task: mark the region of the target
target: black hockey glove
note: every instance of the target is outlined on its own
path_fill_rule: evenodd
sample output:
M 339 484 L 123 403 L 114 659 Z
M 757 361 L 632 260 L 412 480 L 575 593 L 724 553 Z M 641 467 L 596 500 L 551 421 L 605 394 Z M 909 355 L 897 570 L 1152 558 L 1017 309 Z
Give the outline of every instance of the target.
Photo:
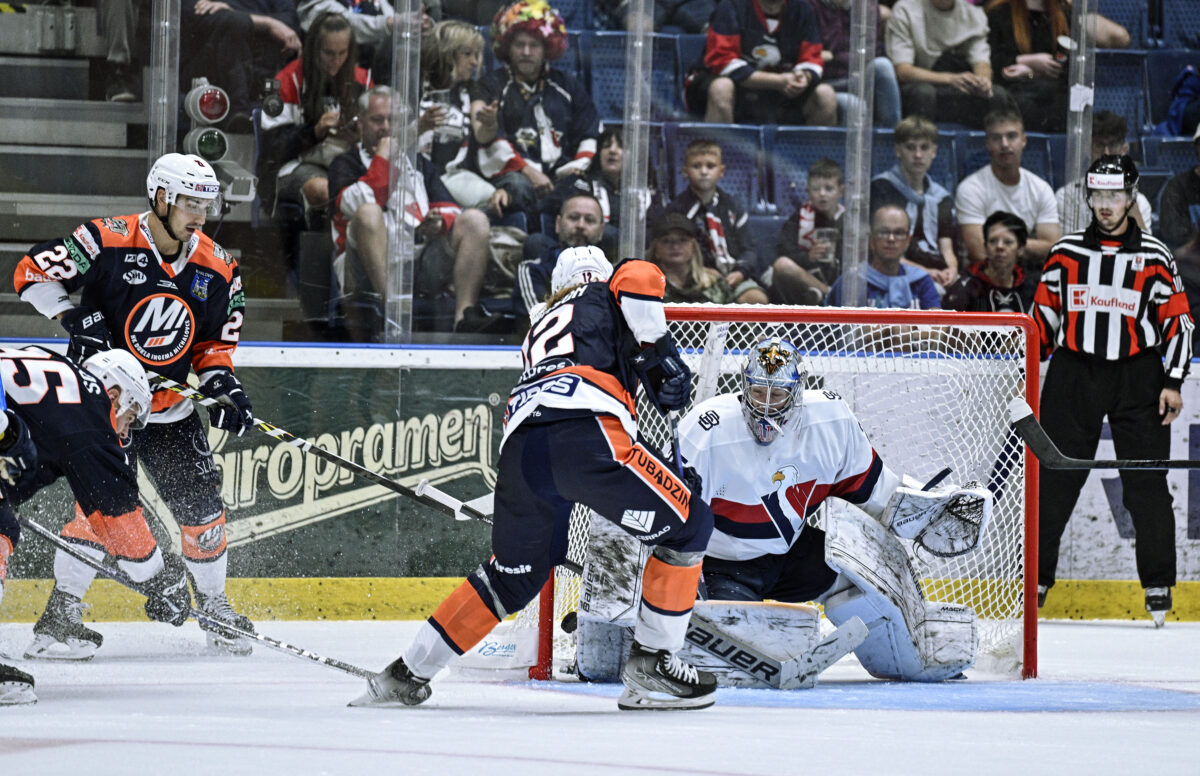
M 220 370 L 212 377 L 202 382 L 198 390 L 207 397 L 221 401 L 221 405 L 209 407 L 210 425 L 235 433 L 239 437 L 255 424 L 251 403 L 244 391 L 240 382 L 231 371 Z
M 82 364 L 85 359 L 98 352 L 109 350 L 113 347 L 105 319 L 102 313 L 80 305 L 64 313 L 60 319 L 60 323 L 70 336 L 67 357 L 76 364 Z
M 7 426 L 0 438 L 0 478 L 7 486 L 16 489 L 18 485 L 36 474 L 37 464 L 37 452 L 27 427 L 14 412 L 6 409 Z
M 145 588 L 148 596 L 145 605 L 145 612 L 150 619 L 171 624 L 177 627 L 182 625 L 188 618 L 191 604 L 184 564 L 178 557 L 163 552 L 164 568 L 145 583 Z
M 697 498 L 701 497 L 703 483 L 702 478 L 694 468 L 689 466 L 685 466 L 683 472 L 683 480 L 688 487 L 691 494 Z
M 653 345 L 646 346 L 632 359 L 632 363 L 641 380 L 650 401 L 662 413 L 684 409 L 691 397 L 691 372 L 680 355 L 669 333 L 659 338 Z

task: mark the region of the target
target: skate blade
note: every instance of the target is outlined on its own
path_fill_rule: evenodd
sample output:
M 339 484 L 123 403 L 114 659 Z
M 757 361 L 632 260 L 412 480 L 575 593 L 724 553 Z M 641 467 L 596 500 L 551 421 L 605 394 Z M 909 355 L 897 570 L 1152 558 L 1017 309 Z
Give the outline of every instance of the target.
M 91 642 L 78 639 L 68 639 L 65 643 L 46 635 L 38 635 L 25 650 L 24 658 L 31 660 L 62 661 L 84 661 L 91 660 L 99 647 Z
M 1165 625 L 1165 619 L 1167 612 L 1163 612 L 1151 611 L 1150 613 L 1152 617 L 1155 629 L 1163 628 Z
M 618 709 L 627 711 L 647 710 L 651 711 L 696 710 L 707 708 L 713 705 L 715 701 L 715 692 L 692 698 L 683 698 L 666 693 L 648 691 L 637 691 L 626 687 L 618 701 Z
M 250 640 L 242 638 L 228 639 L 211 632 L 206 632 L 206 653 L 213 656 L 225 656 L 244 657 L 253 654 L 253 645 Z
M 0 682 L 0 706 L 29 705 L 38 702 L 33 687 L 23 682 Z

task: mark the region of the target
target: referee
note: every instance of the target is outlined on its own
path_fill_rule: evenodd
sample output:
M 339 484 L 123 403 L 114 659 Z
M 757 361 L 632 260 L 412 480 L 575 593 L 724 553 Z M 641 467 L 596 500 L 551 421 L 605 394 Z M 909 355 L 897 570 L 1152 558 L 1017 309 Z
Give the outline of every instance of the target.
M 1053 246 L 1034 297 L 1033 315 L 1039 329 L 1043 358 L 1053 351 L 1042 394 L 1041 420 L 1050 437 L 1068 457 L 1094 458 L 1105 416 L 1108 417 L 1117 458 L 1170 458 L 1170 425 L 1183 409 L 1180 389 L 1191 362 L 1193 321 L 1171 250 L 1141 229 L 1128 215 L 1136 204 L 1138 172 L 1130 156 L 1105 155 L 1096 160 L 1087 171 L 1086 189 L 1093 220 L 1085 230 L 1065 236 Z M 1165 470 L 1121 470 L 1123 498 L 1136 530 L 1136 562 L 1148 610 L 1159 628 L 1172 607 L 1171 588 L 1176 582 L 1175 521 Z M 1060 541 L 1087 475 L 1087 470 L 1055 470 L 1040 468 L 1039 528 L 1039 607 L 1055 581 Z

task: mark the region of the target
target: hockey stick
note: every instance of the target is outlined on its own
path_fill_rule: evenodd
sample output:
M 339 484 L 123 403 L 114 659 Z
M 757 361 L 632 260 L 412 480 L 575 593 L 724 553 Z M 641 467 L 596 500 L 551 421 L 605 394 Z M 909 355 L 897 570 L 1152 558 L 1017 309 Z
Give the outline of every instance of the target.
M 411 498 L 427 506 L 444 511 L 448 511 L 459 520 L 474 519 L 491 524 L 490 514 L 480 510 L 482 505 L 490 502 L 491 494 L 469 502 L 459 500 L 423 480 L 413 489 L 378 474 L 259 418 L 254 417 L 254 427 L 276 440 L 284 442 L 350 471 L 374 483 Z M 181 395 L 208 409 L 223 403 L 213 399 L 190 387 L 159 375 L 150 375 L 151 387 L 165 389 Z
M 253 631 L 248 631 L 190 606 L 188 614 L 199 622 L 206 623 L 234 633 L 241 637 L 256 641 L 272 649 L 311 661 L 360 678 L 369 679 L 377 673 L 332 658 L 324 657 L 308 650 L 291 645 Z M 33 520 L 22 517 L 17 517 L 20 524 L 67 554 L 89 566 L 110 579 L 146 597 L 150 597 L 144 586 L 135 582 L 119 570 L 110 568 L 74 547 Z
M 1182 459 L 1166 460 L 1144 459 L 1089 460 L 1070 457 L 1063 454 L 1050 438 L 1035 416 L 1029 405 L 1021 398 L 1014 398 L 1009 405 L 1010 419 L 1023 440 L 1042 465 L 1050 469 L 1195 469 L 1200 468 L 1200 460 Z

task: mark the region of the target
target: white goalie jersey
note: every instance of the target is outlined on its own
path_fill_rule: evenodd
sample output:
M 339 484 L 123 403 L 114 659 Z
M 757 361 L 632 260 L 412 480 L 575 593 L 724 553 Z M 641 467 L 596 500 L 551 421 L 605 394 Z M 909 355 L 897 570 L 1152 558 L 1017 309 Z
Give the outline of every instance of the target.
M 693 407 L 680 423 L 680 450 L 685 464 L 694 467 L 703 479 L 703 496 L 713 509 L 715 528 L 706 554 L 731 561 L 787 552 L 806 525 L 806 518 L 813 514 L 825 499 L 834 496 L 856 505 L 879 520 L 901 479 L 882 462 L 848 405 L 833 391 L 805 390 L 802 411 L 787 424 L 782 432 L 770 445 L 758 445 L 744 418 L 738 394 L 720 395 Z

